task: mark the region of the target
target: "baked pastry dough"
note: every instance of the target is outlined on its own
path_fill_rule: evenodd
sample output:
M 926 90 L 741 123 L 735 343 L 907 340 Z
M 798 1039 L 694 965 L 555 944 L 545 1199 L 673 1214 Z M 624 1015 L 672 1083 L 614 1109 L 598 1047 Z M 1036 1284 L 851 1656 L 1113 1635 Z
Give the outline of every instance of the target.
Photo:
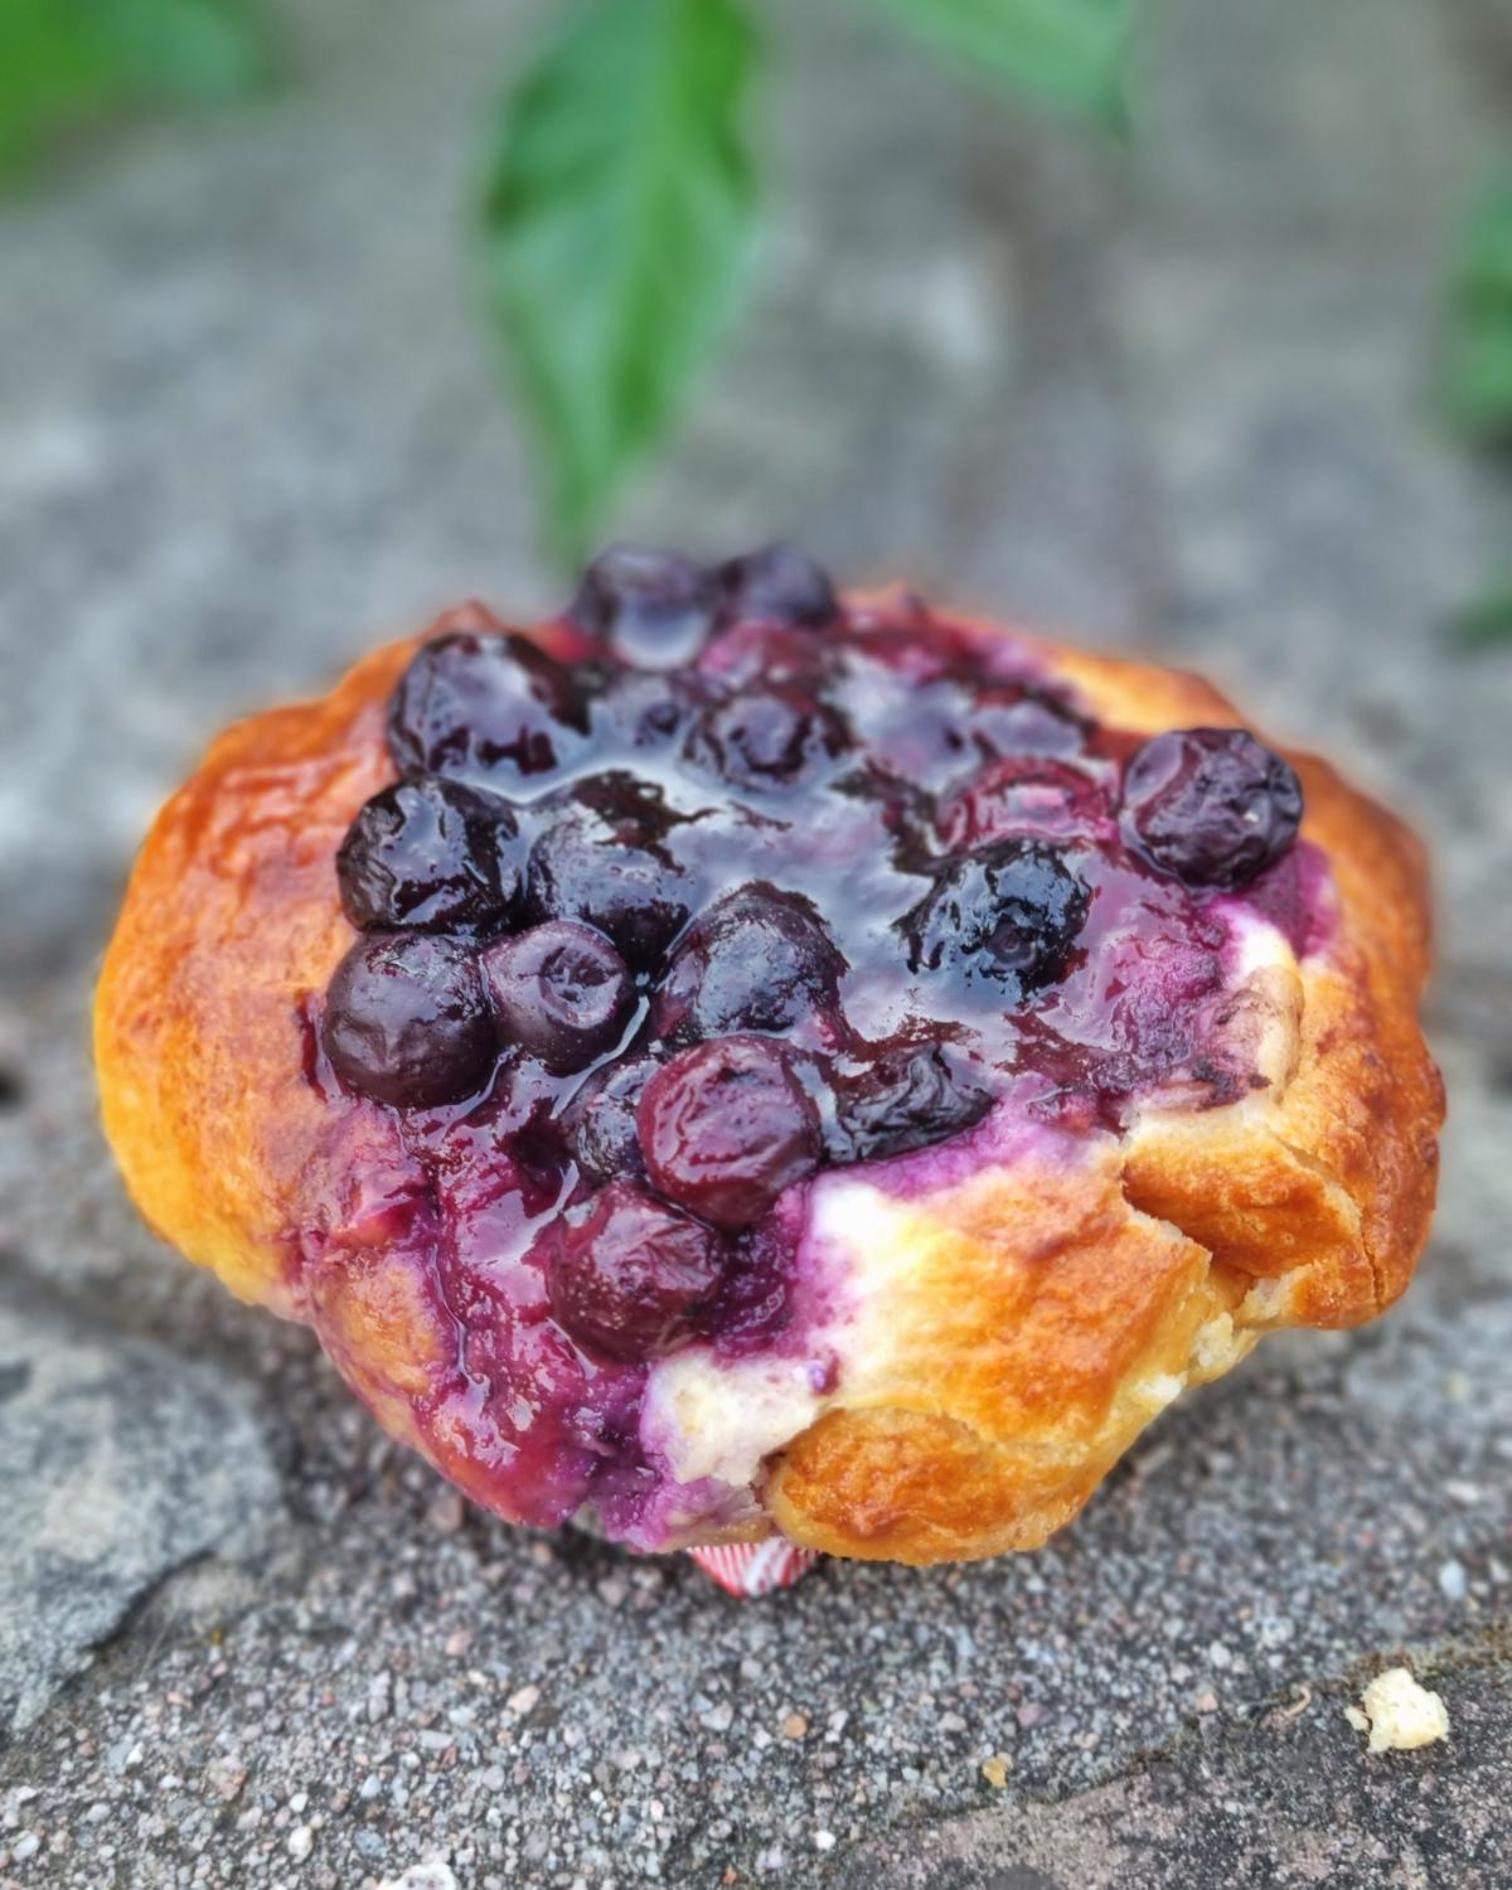
M 1196 677 L 1077 651 L 893 597 L 840 600 L 797 554 L 766 552 L 716 571 L 621 549 L 595 564 L 571 610 L 520 637 L 475 605 L 363 660 L 329 695 L 231 728 L 161 813 L 139 857 L 97 992 L 96 1051 L 106 1127 L 133 1196 L 154 1228 L 242 1297 L 313 1325 L 338 1369 L 382 1421 L 485 1507 L 536 1525 L 581 1517 L 641 1550 L 785 1535 L 829 1554 L 926 1563 L 1035 1547 L 1072 1517 L 1140 1430 L 1184 1390 L 1226 1372 L 1269 1329 L 1369 1320 L 1405 1290 L 1430 1223 L 1443 1095 L 1416 1019 L 1430 952 L 1423 858 L 1412 836 L 1321 761 L 1262 748 L 1224 699 Z

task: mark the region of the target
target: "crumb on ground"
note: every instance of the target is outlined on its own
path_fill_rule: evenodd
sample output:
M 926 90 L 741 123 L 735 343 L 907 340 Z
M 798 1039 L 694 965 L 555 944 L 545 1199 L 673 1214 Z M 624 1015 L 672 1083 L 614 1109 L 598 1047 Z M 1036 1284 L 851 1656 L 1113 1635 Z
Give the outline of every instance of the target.
M 1364 1690 L 1361 1707 L 1346 1708 L 1346 1717 L 1358 1731 L 1369 1733 L 1368 1750 L 1373 1753 L 1419 1748 L 1446 1739 L 1450 1728 L 1446 1706 L 1440 1695 L 1423 1687 L 1406 1667 L 1398 1666 L 1378 1675 Z

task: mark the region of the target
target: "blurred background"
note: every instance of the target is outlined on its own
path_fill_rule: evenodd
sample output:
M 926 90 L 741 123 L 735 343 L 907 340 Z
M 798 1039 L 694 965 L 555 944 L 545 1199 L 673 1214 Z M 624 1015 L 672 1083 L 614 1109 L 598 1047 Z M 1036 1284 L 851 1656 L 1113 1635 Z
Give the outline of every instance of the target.
M 1512 434 L 1512 211 L 1477 245 L 1476 209 L 1512 158 L 1512 9 L 1501 0 L 1143 0 L 1123 66 L 1130 122 L 1121 138 L 1098 94 L 1118 70 L 1120 0 L 1063 0 L 1073 27 L 1048 63 L 1014 28 L 1017 0 L 961 8 L 1006 22 L 997 43 L 1025 59 L 1004 75 L 905 32 L 908 0 L 763 1 L 726 114 L 744 149 L 720 174 L 695 126 L 666 156 L 674 175 L 713 165 L 726 208 L 680 232 L 676 192 L 639 242 L 662 299 L 622 313 L 610 304 L 639 205 L 615 196 L 611 178 L 640 155 L 635 123 L 607 124 L 592 89 L 594 59 L 640 84 L 623 42 L 564 58 L 552 31 L 605 11 L 512 1 L 116 0 L 157 23 L 116 88 L 36 98 L 25 143 L 17 106 L 0 210 L 0 602 L 8 776 L 0 812 L 7 957 L 93 951 L 128 853 L 156 802 L 228 714 L 320 683 L 372 639 L 471 591 L 522 614 L 560 599 L 570 571 L 547 547 L 617 533 L 718 553 L 790 532 L 853 582 L 898 574 L 964 602 L 1213 667 L 1283 734 L 1327 744 L 1408 797 L 1508 701 L 1512 638 L 1467 663 L 1445 635 L 1456 613 L 1512 580 L 1512 480 L 1451 425 L 1444 384 L 1463 334 L 1465 258 L 1492 277 L 1469 396 Z M 662 370 L 680 391 L 648 451 L 620 454 L 588 514 L 553 529 L 555 471 L 594 424 L 633 433 L 615 377 Z M 598 199 L 533 155 L 565 128 L 608 173 Z M 507 106 L 539 70 L 583 105 L 540 109 L 511 146 Z M 38 35 L 106 0 L 6 0 Z M 511 228 L 488 186 L 504 165 L 530 202 Z M 713 12 L 712 0 L 627 0 L 623 16 Z M 681 289 L 734 310 L 680 333 Z M 490 265 L 523 283 L 515 322 Z M 668 57 L 703 79 L 692 40 Z
M 84 1039 L 87 992 L 131 854 L 157 804 L 229 716 L 324 684 L 371 642 L 471 593 L 522 616 L 562 600 L 581 547 L 611 533 L 718 555 L 791 534 L 849 583 L 901 577 L 948 600 L 1208 671 L 1277 736 L 1323 748 L 1425 828 L 1437 859 L 1444 955 L 1432 1013 L 1454 1108 L 1436 1259 L 1393 1332 L 1310 1353 L 1363 1424 L 1352 1483 L 1322 1507 L 1367 1529 L 1379 1566 L 1347 1594 L 1319 1575 L 1339 1545 L 1293 1533 L 1287 1574 L 1308 1662 L 1334 1672 L 1386 1640 L 1506 1619 L 1505 1522 L 1437 1495 L 1448 1479 L 1505 1492 L 1512 1173 L 1512 7 L 1491 0 L 1142 0 L 1125 53 L 1122 0 L 939 0 L 624 0 L 568 10 L 535 0 L 215 0 L 0 0 L 0 1316 L 28 1370 L 54 1358 L 65 1403 L 87 1355 L 96 1404 L 18 1418 L 0 1463 L 15 1608 L 0 1635 L 0 1701 L 35 1723 L 62 1678 L 187 1556 L 241 1571 L 205 1605 L 217 1618 L 262 1605 L 236 1534 L 258 1510 L 327 1530 L 353 1506 L 401 1562 L 433 1527 L 426 1474 L 391 1464 L 309 1355 L 171 1266 L 127 1215 L 97 1139 Z M 928 1640 L 941 1589 L 875 1574 L 863 1592 L 960 1681 L 972 1664 Z M 1106 1763 L 1180 1724 L 1199 1688 L 1192 1668 L 1099 1735 Z M 941 1736 L 885 1695 L 897 1767 L 933 1781 Z M 815 1805 L 813 1782 L 746 1803 L 752 1854 Z M 733 1857 L 709 1807 L 666 1793 L 686 1859 Z M 296 1829 L 297 1760 L 270 1734 L 268 1828 Z M 1085 1717 L 1024 1778 L 1092 1778 Z M 1268 1577 L 1268 1538 L 1213 1520 L 1219 1562 Z M 1249 1377 L 1227 1393 L 1238 1483 L 1265 1492 L 1267 1465 L 1244 1457 Z M 1424 1519 L 1411 1541 L 1367 1521 L 1373 1475 Z M 84 1689 L 68 1721 L 135 1738 L 129 1707 Z M 993 1621 L 1011 1575 L 974 1572 L 950 1605 Z M 569 1870 L 588 1844 L 518 1787 Z M 342 1851 L 356 1869 L 404 1862 L 401 1811 L 379 1850 Z M 697 1634 L 738 1666 L 749 1630 L 722 1616 Z M 940 1814 L 974 1803 L 970 1765 L 925 1795 Z M 983 1703 L 956 1705 L 966 1743 L 1007 1738 Z M 1094 1653 L 1064 1654 L 1062 1700 L 1098 1685 Z M 193 1596 L 158 1628 L 172 1649 L 204 1626 Z M 14 1815 L 38 1859 L 68 1815 Z M 318 1610 L 288 1548 L 280 1606 Z M 1423 1441 L 1412 1471 L 1395 1443 L 1407 1407 Z M 0 1780 L 31 1776 L 15 1748 Z

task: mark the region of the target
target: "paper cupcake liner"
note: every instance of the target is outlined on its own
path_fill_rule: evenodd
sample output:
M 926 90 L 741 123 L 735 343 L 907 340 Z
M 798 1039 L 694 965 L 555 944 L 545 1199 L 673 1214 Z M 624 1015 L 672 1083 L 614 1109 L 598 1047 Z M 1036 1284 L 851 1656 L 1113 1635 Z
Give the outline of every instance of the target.
M 695 1548 L 687 1551 L 691 1559 L 725 1591 L 740 1598 L 756 1598 L 795 1584 L 820 1559 L 817 1553 L 777 1537 L 758 1543 Z

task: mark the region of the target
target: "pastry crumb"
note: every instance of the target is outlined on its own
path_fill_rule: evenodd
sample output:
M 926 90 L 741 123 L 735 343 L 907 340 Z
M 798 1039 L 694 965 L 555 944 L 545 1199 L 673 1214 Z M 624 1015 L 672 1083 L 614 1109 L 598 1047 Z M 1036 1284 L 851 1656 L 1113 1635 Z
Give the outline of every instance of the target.
M 981 1771 L 988 1783 L 1000 1791 L 1005 1788 L 1011 1761 L 1003 1755 L 998 1754 L 991 1757 L 982 1764 Z
M 1365 1688 L 1360 1707 L 1346 1707 L 1345 1716 L 1356 1730 L 1368 1734 L 1368 1750 L 1372 1753 L 1420 1748 L 1447 1738 L 1449 1730 L 1448 1712 L 1440 1695 L 1421 1686 L 1406 1667 L 1396 1667 L 1380 1674 Z

